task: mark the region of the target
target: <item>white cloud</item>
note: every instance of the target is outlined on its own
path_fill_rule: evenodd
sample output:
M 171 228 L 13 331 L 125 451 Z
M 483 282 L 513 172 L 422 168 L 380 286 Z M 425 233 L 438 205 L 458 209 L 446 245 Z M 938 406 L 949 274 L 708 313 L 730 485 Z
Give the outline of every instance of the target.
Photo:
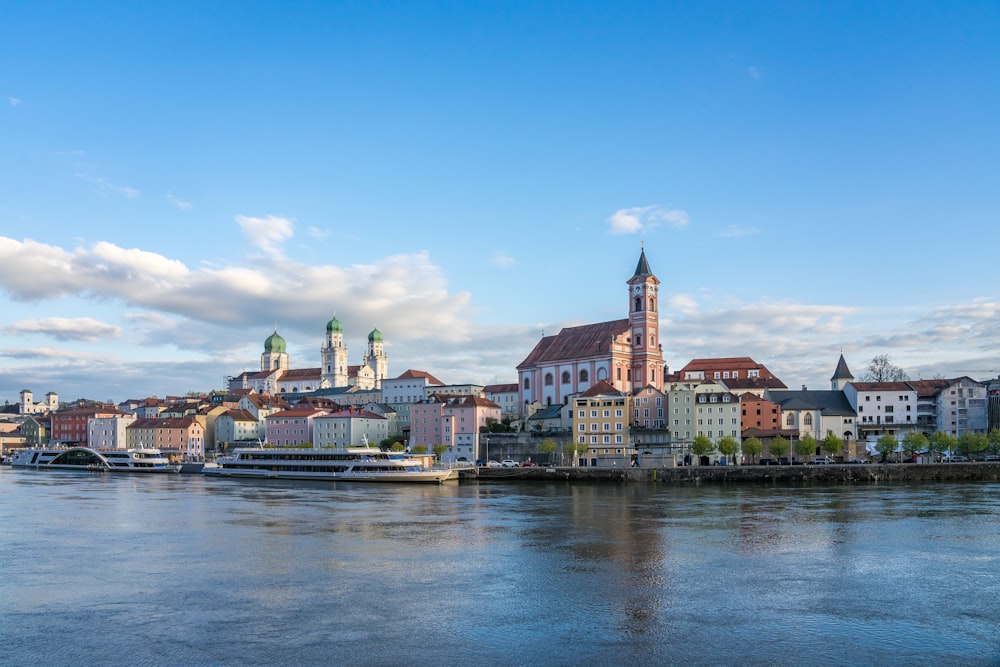
M 495 267 L 504 268 L 512 266 L 516 264 L 516 260 L 512 257 L 497 250 L 492 256 L 490 260 L 490 264 Z
M 101 340 L 121 337 L 121 328 L 113 325 L 107 324 L 91 318 L 73 318 L 51 317 L 39 319 L 25 320 L 12 323 L 4 327 L 4 332 L 14 335 L 37 334 L 47 335 L 60 340 L 73 340 L 86 341 Z
M 760 230 L 755 227 L 738 227 L 734 225 L 730 225 L 723 230 L 716 232 L 715 236 L 726 238 L 736 238 L 758 234 Z
M 115 194 L 131 199 L 139 196 L 139 191 L 133 188 L 116 184 L 110 181 L 105 177 L 94 174 L 85 169 L 77 172 L 77 177 L 83 180 L 94 184 L 98 186 L 99 191 L 102 195 Z
M 235 219 L 242 229 L 249 242 L 272 258 L 278 260 L 285 259 L 281 245 L 294 234 L 294 225 L 292 221 L 286 218 L 276 216 L 256 217 L 237 215 Z
M 170 203 L 177 208 L 185 212 L 190 210 L 194 206 L 190 203 L 179 199 L 171 193 L 167 193 L 166 197 L 169 203 Z
M 313 238 L 320 239 L 324 239 L 330 236 L 330 231 L 311 226 L 307 230 L 307 235 Z
M 755 80 L 761 79 L 762 75 L 761 69 L 755 66 L 748 67 L 748 72 L 749 76 Z
M 18 98 L 14 97 L 11 97 L 7 99 L 10 105 L 10 106 L 15 107 L 19 106 L 22 102 L 22 100 Z
M 690 222 L 688 214 L 682 210 L 654 206 L 636 207 L 617 210 L 607 221 L 612 234 L 633 234 L 641 231 L 656 228 L 665 222 L 676 228 L 685 228 Z

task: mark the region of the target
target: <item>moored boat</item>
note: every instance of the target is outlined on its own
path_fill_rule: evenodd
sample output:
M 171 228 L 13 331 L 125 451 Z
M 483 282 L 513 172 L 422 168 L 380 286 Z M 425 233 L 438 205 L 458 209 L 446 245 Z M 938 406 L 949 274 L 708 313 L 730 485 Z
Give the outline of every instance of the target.
M 32 448 L 20 450 L 15 453 L 11 461 L 12 467 L 30 468 L 52 470 L 72 470 L 153 473 L 177 473 L 180 469 L 180 464 L 171 464 L 159 449 L 147 448 L 100 450 L 87 447 L 69 447 L 67 448 Z
M 234 450 L 230 455 L 216 458 L 216 468 L 205 468 L 202 473 L 208 476 L 309 480 L 320 481 L 405 482 L 440 483 L 458 479 L 458 469 L 425 466 L 421 459 L 404 453 L 386 452 L 373 448 L 360 447 L 341 449 L 306 449 L 242 448 Z

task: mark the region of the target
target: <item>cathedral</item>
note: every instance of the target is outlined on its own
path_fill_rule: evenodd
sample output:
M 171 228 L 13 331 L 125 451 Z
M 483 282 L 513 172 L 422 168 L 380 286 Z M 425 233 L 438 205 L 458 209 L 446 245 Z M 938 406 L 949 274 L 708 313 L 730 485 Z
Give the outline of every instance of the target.
M 367 352 L 360 365 L 348 365 L 348 349 L 344 342 L 343 326 L 335 316 L 327 323 L 324 344 L 320 350 L 321 367 L 315 368 L 291 369 L 285 341 L 275 330 L 264 342 L 264 350 L 261 356 L 260 372 L 244 372 L 228 380 L 228 390 L 251 389 L 259 393 L 279 394 L 286 393 L 299 393 L 341 387 L 356 387 L 363 390 L 379 388 L 388 374 L 388 359 L 385 353 L 383 334 L 376 328 L 369 333 Z
M 517 367 L 519 378 L 519 394 L 522 410 L 529 405 L 556 405 L 566 403 L 570 396 L 577 395 L 603 380 L 620 391 L 631 394 L 649 386 L 662 390 L 666 371 L 659 333 L 658 288 L 660 282 L 652 272 L 643 248 L 635 270 L 626 282 L 628 317 L 607 322 L 564 328 L 556 335 L 543 337 L 528 356 Z

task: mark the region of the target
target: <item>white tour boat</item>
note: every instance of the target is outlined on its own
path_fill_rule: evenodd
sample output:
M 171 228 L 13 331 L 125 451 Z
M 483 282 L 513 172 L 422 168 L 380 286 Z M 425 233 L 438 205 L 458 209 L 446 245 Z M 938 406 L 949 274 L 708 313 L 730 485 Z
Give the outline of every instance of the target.
M 232 454 L 216 458 L 217 467 L 203 469 L 205 476 L 287 479 L 325 481 L 406 482 L 441 483 L 459 478 L 458 469 L 427 466 L 421 458 L 403 453 L 381 451 L 377 448 L 359 447 L 342 449 L 241 448 L 233 450 Z
M 146 448 L 101 450 L 84 447 L 70 447 L 66 448 L 36 448 L 22 449 L 15 453 L 11 461 L 12 467 L 19 467 L 52 470 L 76 470 L 151 473 L 177 473 L 180 469 L 180 465 L 171 463 L 158 448 Z

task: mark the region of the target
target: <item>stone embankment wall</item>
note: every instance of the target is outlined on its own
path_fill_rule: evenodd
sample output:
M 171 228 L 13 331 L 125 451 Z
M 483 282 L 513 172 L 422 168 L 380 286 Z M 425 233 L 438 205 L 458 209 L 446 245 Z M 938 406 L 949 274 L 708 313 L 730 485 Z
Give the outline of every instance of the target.
M 637 468 L 548 468 L 542 467 L 520 468 L 483 468 L 463 475 L 462 481 L 469 482 L 536 481 L 623 482 L 652 482 L 672 484 L 741 484 L 822 485 L 936 481 L 1000 481 L 1000 463 L 985 463 L 821 465 L 786 466 L 697 466 L 659 469 Z

